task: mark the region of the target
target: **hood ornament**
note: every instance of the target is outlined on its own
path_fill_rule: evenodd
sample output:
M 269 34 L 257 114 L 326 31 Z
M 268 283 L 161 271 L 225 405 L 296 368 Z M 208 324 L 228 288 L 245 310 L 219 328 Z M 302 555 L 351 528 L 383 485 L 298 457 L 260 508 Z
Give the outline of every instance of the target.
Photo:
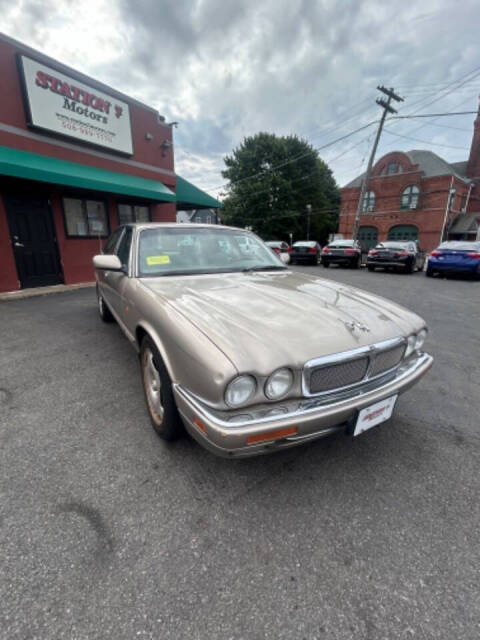
M 357 321 L 344 321 L 345 326 L 351 331 L 354 332 L 356 329 L 363 332 L 370 332 L 370 328 L 367 326 Z

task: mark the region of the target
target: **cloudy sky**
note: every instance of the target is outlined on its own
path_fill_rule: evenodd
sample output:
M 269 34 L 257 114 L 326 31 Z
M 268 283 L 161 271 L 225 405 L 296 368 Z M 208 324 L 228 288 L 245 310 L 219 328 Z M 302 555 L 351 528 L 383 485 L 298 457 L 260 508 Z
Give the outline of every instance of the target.
M 478 34 L 480 7 L 478 0 L 434 0 L 391 2 L 370 0 L 29 0 L 0 0 L 0 30 L 158 109 L 161 114 L 180 123 L 175 132 L 176 171 L 217 196 L 222 190 L 223 157 L 246 136 L 263 130 L 279 134 L 297 133 L 319 148 L 381 115 L 375 103 L 377 84 L 394 87 L 406 99 L 398 108 L 404 114 L 476 110 L 480 91 L 480 41 Z M 428 148 L 450 161 L 467 159 L 474 115 L 388 122 L 379 147 L 379 154 L 396 149 Z M 374 131 L 373 127 L 320 151 L 322 158 L 329 163 L 340 186 L 364 170 Z

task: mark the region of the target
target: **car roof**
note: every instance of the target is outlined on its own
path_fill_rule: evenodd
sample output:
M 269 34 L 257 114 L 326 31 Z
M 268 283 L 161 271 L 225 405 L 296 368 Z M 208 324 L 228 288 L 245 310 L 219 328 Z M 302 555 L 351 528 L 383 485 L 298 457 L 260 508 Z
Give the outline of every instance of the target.
M 191 229 L 206 228 L 216 230 L 231 230 L 248 234 L 253 233 L 243 228 L 223 225 L 217 225 L 206 223 L 187 223 L 161 222 L 130 222 L 120 226 L 130 226 L 139 230 L 144 229 L 167 228 L 193 228 Z

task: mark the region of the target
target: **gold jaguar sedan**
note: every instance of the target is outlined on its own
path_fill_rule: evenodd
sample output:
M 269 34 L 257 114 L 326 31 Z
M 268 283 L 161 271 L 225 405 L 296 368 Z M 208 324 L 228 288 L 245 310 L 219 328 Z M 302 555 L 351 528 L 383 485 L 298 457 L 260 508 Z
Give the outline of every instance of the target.
M 249 456 L 284 449 L 341 431 L 355 436 L 390 418 L 398 396 L 419 380 L 430 368 L 434 359 L 422 350 L 428 332 L 424 321 L 417 315 L 385 299 L 317 276 L 291 271 L 256 235 L 240 229 L 213 225 L 149 223 L 119 226 L 109 238 L 102 254 L 94 257 L 99 314 L 105 322 L 115 319 L 139 353 L 142 379 L 148 409 L 155 431 L 166 440 L 176 439 L 185 429 L 211 452 L 226 457 Z

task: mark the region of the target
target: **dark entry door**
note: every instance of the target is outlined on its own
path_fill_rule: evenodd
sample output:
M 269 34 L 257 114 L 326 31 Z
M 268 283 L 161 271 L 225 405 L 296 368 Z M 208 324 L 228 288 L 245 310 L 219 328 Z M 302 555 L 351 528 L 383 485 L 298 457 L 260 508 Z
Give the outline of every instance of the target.
M 62 283 L 63 279 L 58 254 L 55 235 L 55 230 L 48 202 L 45 198 L 25 196 L 5 196 L 4 200 L 17 269 L 22 288 L 45 286 Z

